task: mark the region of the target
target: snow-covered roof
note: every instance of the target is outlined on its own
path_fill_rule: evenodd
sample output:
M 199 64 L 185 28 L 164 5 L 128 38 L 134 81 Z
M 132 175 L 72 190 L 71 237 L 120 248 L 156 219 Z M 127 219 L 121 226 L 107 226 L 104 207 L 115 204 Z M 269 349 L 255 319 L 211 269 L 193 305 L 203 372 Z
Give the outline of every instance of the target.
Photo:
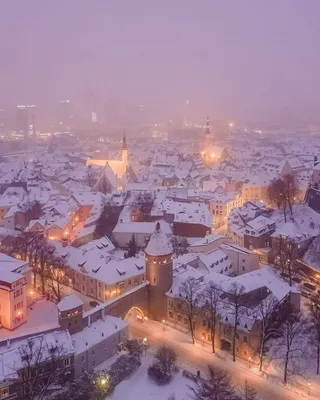
M 308 249 L 304 255 L 302 261 L 309 266 L 315 269 L 320 270 L 320 235 L 313 240 L 313 241 Z
M 6 340 L 0 343 L 0 379 L 1 383 L 5 379 L 13 379 L 17 378 L 17 373 L 15 372 L 24 367 L 24 363 L 21 359 L 20 350 L 21 346 L 27 346 L 29 341 L 31 340 L 34 346 L 32 351 L 37 352 L 39 349 L 40 357 L 40 362 L 44 362 L 51 358 L 51 349 L 55 347 L 59 348 L 59 355 L 60 353 L 62 358 L 63 356 L 67 357 L 74 353 L 74 349 L 72 343 L 70 333 L 66 330 L 59 330 L 55 331 L 51 331 L 39 334 L 40 335 L 30 336 L 11 341 L 9 347 Z
M 116 248 L 107 236 L 91 241 L 90 242 L 79 247 L 79 249 L 86 252 L 89 251 L 103 251 L 106 253 L 113 251 Z
M 71 268 L 76 272 L 86 274 L 97 280 L 107 284 L 114 284 L 133 277 L 141 275 L 145 273 L 145 257 L 141 255 L 139 256 L 119 259 L 112 256 L 104 249 L 99 249 L 97 245 L 91 248 L 77 248 L 70 246 L 63 247 L 62 243 L 51 240 L 51 244 L 55 246 L 55 254 L 62 257 L 67 266 Z
M 5 281 L 9 283 L 11 283 L 19 279 L 23 278 L 23 273 L 29 270 L 30 269 L 29 265 L 26 261 L 18 260 L 5 254 L 1 253 L 0 254 L 0 280 Z
M 57 304 L 58 309 L 61 312 L 74 309 L 75 308 L 82 306 L 84 304 L 80 297 L 75 294 L 70 295 L 66 296 Z
M 127 222 L 123 221 L 123 222 L 119 221 L 121 222 L 118 222 L 113 231 L 114 234 L 115 233 L 123 232 L 136 234 L 134 233 L 142 233 L 151 235 L 154 230 L 155 224 L 154 222 Z M 167 222 L 163 221 L 161 221 L 161 229 L 167 236 L 171 236 L 172 235 L 172 231 L 170 226 Z
M 172 247 L 166 235 L 162 230 L 160 226 L 160 223 L 158 222 L 154 231 L 150 238 L 150 239 L 147 246 L 145 250 L 146 254 L 152 256 L 158 256 L 167 255 L 172 253 Z
M 186 223 L 195 224 L 200 224 L 205 226 L 211 228 L 213 221 L 212 215 L 205 203 L 199 202 L 183 202 L 175 201 L 171 199 L 166 199 L 162 204 L 163 210 L 165 214 L 174 215 L 174 222 Z
M 212 234 L 207 234 L 205 237 L 201 238 L 190 245 L 190 247 L 197 246 L 205 246 L 210 243 L 212 243 L 223 238 L 225 238 L 221 235 L 216 233 L 210 233 Z
M 113 316 L 104 316 L 104 320 L 99 319 L 90 326 L 86 327 L 81 331 L 72 335 L 72 342 L 75 349 L 75 354 L 79 354 L 85 351 L 98 343 L 115 334 L 119 334 L 117 333 L 128 326 L 128 322 Z

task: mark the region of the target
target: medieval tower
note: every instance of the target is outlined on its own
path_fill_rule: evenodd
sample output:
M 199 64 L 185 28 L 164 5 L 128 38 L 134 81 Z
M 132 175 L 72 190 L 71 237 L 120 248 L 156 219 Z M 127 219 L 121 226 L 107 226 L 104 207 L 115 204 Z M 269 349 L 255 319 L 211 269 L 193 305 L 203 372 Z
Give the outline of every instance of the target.
M 170 290 L 173 280 L 173 272 L 172 249 L 167 237 L 162 231 L 159 222 L 158 222 L 155 229 L 145 250 L 146 260 L 146 276 L 149 283 L 149 314 L 152 319 L 159 320 L 163 320 L 167 318 L 167 305 L 166 292 Z

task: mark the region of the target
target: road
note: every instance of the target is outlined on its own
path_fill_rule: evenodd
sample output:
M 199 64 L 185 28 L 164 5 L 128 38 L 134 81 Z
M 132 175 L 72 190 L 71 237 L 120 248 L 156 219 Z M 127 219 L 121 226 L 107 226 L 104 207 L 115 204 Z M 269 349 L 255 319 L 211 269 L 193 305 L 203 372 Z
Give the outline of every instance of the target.
M 165 343 L 174 348 L 178 356 L 180 367 L 193 372 L 200 370 L 203 377 L 206 372 L 206 367 L 209 363 L 221 369 L 226 370 L 230 373 L 233 383 L 236 388 L 243 388 L 246 379 L 248 384 L 256 389 L 258 395 L 260 400 L 295 400 L 303 398 L 313 399 L 320 398 L 319 393 L 313 393 L 309 396 L 307 392 L 303 393 L 295 393 L 290 389 L 276 382 L 259 376 L 247 367 L 240 363 L 234 363 L 228 359 L 225 359 L 217 354 L 213 356 L 210 352 L 206 351 L 201 347 L 201 343 L 196 345 L 192 345 L 191 341 L 183 334 L 153 321 L 148 321 L 144 324 L 140 324 L 136 322 L 129 321 L 130 325 L 130 336 L 135 337 L 142 338 L 146 337 L 152 348 Z

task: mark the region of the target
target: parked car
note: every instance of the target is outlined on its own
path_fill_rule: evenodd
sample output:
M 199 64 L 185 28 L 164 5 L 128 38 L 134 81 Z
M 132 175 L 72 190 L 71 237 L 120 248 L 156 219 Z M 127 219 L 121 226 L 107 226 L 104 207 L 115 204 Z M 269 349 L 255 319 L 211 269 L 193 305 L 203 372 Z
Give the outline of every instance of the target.
M 306 289 L 313 291 L 317 290 L 316 289 L 316 286 L 310 283 L 306 282 L 304 282 L 303 285 Z

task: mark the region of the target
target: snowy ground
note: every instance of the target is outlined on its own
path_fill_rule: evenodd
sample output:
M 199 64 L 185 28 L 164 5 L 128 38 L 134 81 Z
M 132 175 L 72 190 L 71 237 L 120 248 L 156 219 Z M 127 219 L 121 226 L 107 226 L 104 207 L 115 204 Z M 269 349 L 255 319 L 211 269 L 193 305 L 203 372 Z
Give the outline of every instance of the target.
M 40 331 L 51 329 L 59 327 L 58 320 L 58 311 L 57 306 L 54 302 L 44 299 L 35 301 L 33 305 L 27 309 L 27 321 L 13 332 L 5 329 L 0 329 L 0 340 L 6 339 L 33 333 L 36 333 Z M 90 302 L 95 300 L 80 293 L 76 292 L 71 288 L 67 287 L 65 291 L 64 295 L 75 294 L 81 298 L 84 303 L 84 310 L 87 311 L 93 308 L 90 304 Z M 34 294 L 35 298 L 37 297 L 42 298 L 38 294 Z
M 0 329 L 0 339 L 5 339 L 9 337 L 15 337 L 38 332 L 41 331 L 58 327 L 58 312 L 56 304 L 51 301 L 44 299 L 42 299 L 33 304 L 32 307 L 27 310 L 27 322 L 22 325 L 12 332 L 8 330 L 4 329 Z
M 142 357 L 142 364 L 136 372 L 129 378 L 116 387 L 115 391 L 112 396 L 108 397 L 108 399 L 117 400 L 137 400 L 141 399 L 166 400 L 172 393 L 175 397 L 175 400 L 185 400 L 190 399 L 188 386 L 192 384 L 191 380 L 183 377 L 181 371 L 177 374 L 171 383 L 167 385 L 159 386 L 148 378 L 148 374 L 147 371 L 150 364 L 152 364 L 152 355 L 147 353 L 147 357 Z

